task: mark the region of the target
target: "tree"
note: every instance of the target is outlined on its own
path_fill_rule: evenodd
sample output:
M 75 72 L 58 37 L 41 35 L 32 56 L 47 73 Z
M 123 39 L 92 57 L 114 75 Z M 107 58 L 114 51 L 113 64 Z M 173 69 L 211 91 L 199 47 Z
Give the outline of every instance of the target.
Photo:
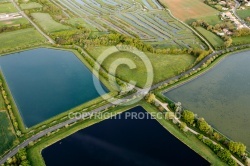
M 151 93 L 146 96 L 146 100 L 148 103 L 152 103 L 155 99 L 155 95 L 152 93 Z
M 168 112 L 165 114 L 165 118 L 168 120 L 170 120 L 174 119 L 175 116 L 173 112 Z
M 219 133 L 215 132 L 214 131 L 213 136 L 215 139 L 215 140 L 219 141 L 223 138 L 222 137 Z
M 17 136 L 20 137 L 22 133 L 21 132 L 19 129 L 16 133 Z
M 199 129 L 207 134 L 208 134 L 213 131 L 212 130 L 212 129 L 210 125 L 202 118 L 201 117 L 198 121 L 198 125 Z
M 185 122 L 181 122 L 179 126 L 181 127 L 179 128 L 185 132 L 187 131 L 187 126 Z
M 230 141 L 228 147 L 229 145 L 229 150 L 233 153 L 235 153 L 241 156 L 243 156 L 245 154 L 246 148 L 246 147 L 243 143 Z
M 194 122 L 195 116 L 193 112 L 186 110 L 185 110 L 182 115 L 183 118 L 185 122 L 186 122 L 190 125 L 192 125 Z
M 225 47 L 230 47 L 232 43 L 233 42 L 231 38 L 227 38 L 229 39 L 225 41 L 224 44 Z

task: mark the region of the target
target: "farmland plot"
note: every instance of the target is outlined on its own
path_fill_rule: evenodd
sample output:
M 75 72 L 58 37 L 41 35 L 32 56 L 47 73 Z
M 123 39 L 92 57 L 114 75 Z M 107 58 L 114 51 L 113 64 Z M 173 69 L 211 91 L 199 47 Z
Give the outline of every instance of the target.
M 172 17 L 159 3 L 155 0 L 63 0 L 57 1 L 60 3 L 78 17 L 83 20 L 86 25 L 90 27 L 94 27 L 100 31 L 105 31 L 114 30 L 124 35 L 134 37 L 138 37 L 142 40 L 150 43 L 157 47 L 161 47 L 165 46 L 168 47 L 189 48 L 193 47 L 204 48 L 205 46 L 195 34 L 184 25 Z

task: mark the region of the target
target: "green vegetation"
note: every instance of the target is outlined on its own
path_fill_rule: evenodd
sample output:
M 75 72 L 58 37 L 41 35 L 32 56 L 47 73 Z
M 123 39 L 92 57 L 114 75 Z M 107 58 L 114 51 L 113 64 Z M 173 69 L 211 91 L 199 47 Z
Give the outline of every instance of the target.
M 243 10 L 237 10 L 237 12 L 238 16 L 242 18 L 243 19 L 247 19 L 245 18 L 250 17 L 250 8 Z
M 147 58 L 148 57 L 152 64 L 154 71 L 154 79 L 153 83 L 157 83 L 173 76 L 191 67 L 195 60 L 195 56 L 185 54 L 179 55 L 157 54 L 150 53 L 146 53 Z M 120 65 L 116 71 L 116 75 L 121 79 L 125 81 L 135 80 L 136 81 L 138 86 L 144 86 L 146 82 L 147 77 L 147 73 L 146 68 L 144 64 L 140 58 L 132 53 L 128 52 L 118 52 L 111 55 L 103 62 L 102 66 L 107 70 L 109 69 L 112 63 L 120 58 L 125 58 L 131 60 L 136 64 L 136 68 L 134 69 L 129 69 L 129 67 L 125 65 Z M 100 54 L 105 50 L 109 48 L 110 47 L 96 47 L 93 49 L 88 49 L 88 52 L 95 58 L 93 59 L 97 59 Z M 115 73 L 110 73 L 113 74 Z
M 189 125 L 193 125 L 195 117 L 194 113 L 190 111 L 186 110 L 183 112 L 183 117 L 182 115 L 183 120 L 189 124 Z
M 3 166 L 7 165 L 5 166 L 31 166 L 30 163 L 27 158 L 27 154 L 26 149 L 19 149 L 18 153 L 14 156 L 8 159 L 7 160 L 6 164 Z
M 67 23 L 74 26 L 75 27 L 81 26 L 91 30 L 94 31 L 98 31 L 96 28 L 88 24 L 83 20 L 85 19 L 79 18 L 72 18 L 68 20 L 67 19 Z
M 213 16 L 209 16 L 198 18 L 202 20 L 203 20 L 209 24 L 214 26 L 215 25 L 221 23 L 221 19 L 220 19 L 219 15 L 211 15 Z
M 234 37 L 232 38 L 233 42 L 235 45 L 246 44 L 250 43 L 250 36 L 243 36 L 239 37 Z
M 54 20 L 53 19 L 48 13 L 32 13 L 31 16 L 33 17 L 35 22 L 39 24 L 42 28 L 42 29 L 48 33 L 71 29 L 71 27 L 67 26 L 57 22 Z
M 36 2 L 31 2 L 27 3 L 24 3 L 20 4 L 21 9 L 25 10 L 28 9 L 41 8 L 42 8 L 42 5 Z
M 5 152 L 11 148 L 17 143 L 17 139 L 14 133 L 15 133 L 10 120 L 6 111 L 0 110 L 0 146 L 0 156 L 4 154 Z M 3 102 L 1 98 L 1 105 L 2 103 Z
M 13 51 L 19 49 L 29 47 L 31 47 L 35 45 L 39 45 L 45 42 L 45 40 L 42 35 L 32 28 L 27 28 L 29 29 L 24 29 L 11 32 L 8 32 L 0 34 L 0 44 L 1 42 L 0 49 L 1 50 L 0 53 L 1 53 L 9 51 Z
M 145 6 L 145 1 L 138 1 L 137 5 L 134 5 L 131 9 L 131 5 L 129 3 L 125 3 L 121 0 L 118 0 L 117 3 L 122 4 L 121 7 L 118 5 L 109 5 L 100 1 L 96 1 L 95 3 L 86 0 L 82 0 L 82 4 L 77 1 L 66 0 L 62 1 L 59 1 L 61 5 L 65 7 L 77 17 L 77 19 L 70 19 L 70 24 L 75 25 L 74 21 L 78 22 L 77 25 L 81 25 L 92 30 L 96 31 L 95 28 L 100 32 L 117 32 L 122 35 L 128 37 L 134 37 L 142 40 L 146 42 L 145 43 L 154 45 L 158 48 L 162 48 L 162 47 L 187 49 L 191 47 L 198 48 L 202 48 L 206 46 L 194 33 L 183 24 L 171 16 L 169 12 L 165 10 L 152 10 L 155 9 L 162 9 L 162 7 L 157 5 L 153 2 L 147 1 L 147 10 L 142 10 Z M 118 15 L 117 11 L 121 11 Z M 89 5 L 83 5 L 84 3 Z
M 18 19 L 8 20 L 4 21 L 0 21 L 0 27 L 5 27 L 8 26 L 6 27 L 18 26 L 22 24 L 29 24 L 28 20 L 24 18 L 20 18 Z
M 1 3 L 0 6 L 0 13 L 12 13 L 17 12 L 17 10 L 13 5 L 12 3 Z
M 205 139 L 203 135 L 198 135 L 198 139 L 202 141 L 204 143 L 209 147 L 210 147 L 210 149 L 214 151 L 214 152 L 219 158 L 230 166 L 237 166 L 237 164 L 231 157 L 231 153 L 227 150 L 221 147 L 221 145 L 217 144 L 215 144 L 210 140 L 206 138 Z
M 197 27 L 196 29 L 212 44 L 215 48 L 218 47 L 222 46 L 224 43 L 224 41 L 219 37 L 213 33 L 201 27 Z

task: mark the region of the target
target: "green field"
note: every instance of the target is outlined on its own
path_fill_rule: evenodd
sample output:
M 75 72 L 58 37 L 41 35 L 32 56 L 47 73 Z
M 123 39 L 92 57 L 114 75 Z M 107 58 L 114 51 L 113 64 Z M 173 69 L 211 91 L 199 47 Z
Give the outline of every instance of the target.
M 80 25 L 89 29 L 93 31 L 97 31 L 98 30 L 94 27 L 88 24 L 83 20 L 85 19 L 79 18 L 72 18 L 68 20 L 67 19 L 67 23 L 72 25 L 76 27 L 79 25 Z
M 233 43 L 236 44 L 246 44 L 250 43 L 250 36 L 243 36 L 241 37 L 235 37 L 231 39 L 233 39 Z
M 9 149 L 13 146 L 16 139 L 16 135 L 15 137 L 14 132 L 10 122 L 10 120 L 6 111 L 1 111 L 0 109 L 0 146 L 0 156 Z
M 166 79 L 172 77 L 187 68 L 191 67 L 195 60 L 195 57 L 194 57 L 190 55 L 176 55 L 160 54 L 146 53 L 147 56 L 151 62 L 154 70 L 154 79 L 153 83 L 157 83 Z M 136 64 L 136 68 L 131 70 L 128 66 L 124 65 L 120 65 L 116 71 L 116 75 L 120 78 L 125 81 L 135 80 L 137 83 L 137 85 L 141 87 L 145 85 L 147 77 L 146 78 L 147 74 L 146 68 L 142 61 L 139 57 L 132 53 L 128 52 L 118 52 L 113 54 L 106 59 L 104 61 L 102 65 L 106 70 L 109 70 L 111 64 L 115 61 L 120 59 L 121 58 L 125 58 L 131 60 Z M 108 48 L 109 47 L 98 47 L 87 51 L 96 59 L 102 52 Z
M 218 47 L 222 46 L 224 42 L 223 41 L 222 39 L 213 33 L 201 27 L 198 27 L 196 28 L 199 32 L 200 33 L 212 44 L 215 48 Z
M 219 17 L 218 15 L 212 15 L 214 16 L 209 16 L 198 18 L 196 18 L 204 21 L 211 25 L 215 25 L 222 22 Z
M 24 18 L 20 18 L 18 19 L 8 20 L 4 21 L 0 21 L 0 27 L 4 27 L 3 26 L 9 27 L 21 24 L 27 24 L 30 22 L 26 19 Z
M 29 47 L 36 44 L 41 44 L 45 42 L 46 41 L 41 34 L 36 31 L 36 30 L 32 28 L 28 28 L 28 29 L 19 30 L 11 32 L 8 32 L 0 34 L 0 50 L 15 50 L 21 47 L 25 47 L 29 46 Z
M 12 3 L 1 3 L 0 6 L 0 13 L 8 13 L 17 12 L 17 10 L 13 5 Z
M 26 9 L 42 8 L 42 5 L 36 2 L 28 2 L 30 3 L 26 3 L 20 4 L 21 9 L 25 10 Z
M 247 19 L 245 18 L 250 17 L 250 7 L 249 9 L 243 10 L 237 10 L 237 13 L 239 16 L 240 17 L 243 19 Z
M 43 30 L 49 33 L 59 31 L 71 29 L 71 27 L 67 26 L 57 22 L 54 20 L 53 19 L 48 13 L 33 13 L 31 14 L 34 19 L 36 23 L 38 23 Z

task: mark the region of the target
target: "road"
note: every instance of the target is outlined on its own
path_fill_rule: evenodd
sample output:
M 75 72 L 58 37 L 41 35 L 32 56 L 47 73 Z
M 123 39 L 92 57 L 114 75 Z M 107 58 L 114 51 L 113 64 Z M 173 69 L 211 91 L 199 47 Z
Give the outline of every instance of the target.
M 11 1 L 15 7 L 23 17 L 27 19 L 37 30 L 40 34 L 41 34 L 47 39 L 49 43 L 54 44 L 55 44 L 54 40 L 52 39 L 47 35 L 33 22 L 25 13 L 25 11 L 24 13 L 16 3 L 15 0 L 11 0 Z
M 240 7 L 240 3 L 236 0 L 234 0 L 236 4 L 234 8 L 232 10 L 233 13 L 238 20 L 246 27 L 250 28 L 245 22 L 245 21 L 240 18 L 237 13 L 237 9 Z

